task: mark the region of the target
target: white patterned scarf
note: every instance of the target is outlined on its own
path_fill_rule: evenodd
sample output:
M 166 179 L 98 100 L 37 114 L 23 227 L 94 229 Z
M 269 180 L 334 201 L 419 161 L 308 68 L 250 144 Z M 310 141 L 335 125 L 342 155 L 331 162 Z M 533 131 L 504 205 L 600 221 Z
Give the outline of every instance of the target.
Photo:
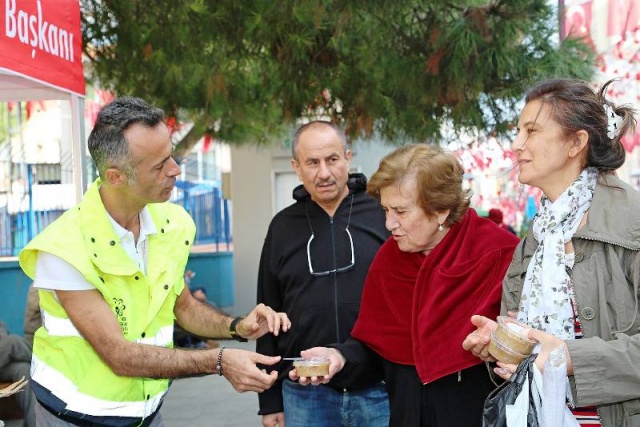
M 575 338 L 574 317 L 571 302 L 573 291 L 572 279 L 567 270 L 565 247 L 577 230 L 584 215 L 590 206 L 597 180 L 597 169 L 587 167 L 572 184 L 553 203 L 544 195 L 541 200 L 541 209 L 533 224 L 533 234 L 539 244 L 527 269 L 518 315 L 518 319 L 534 328 L 542 330 L 564 340 Z

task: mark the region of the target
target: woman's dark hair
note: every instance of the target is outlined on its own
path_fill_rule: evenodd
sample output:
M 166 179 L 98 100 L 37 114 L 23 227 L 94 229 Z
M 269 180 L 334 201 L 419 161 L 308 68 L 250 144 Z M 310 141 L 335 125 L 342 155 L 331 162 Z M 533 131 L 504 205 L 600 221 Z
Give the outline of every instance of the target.
M 385 156 L 380 162 L 378 169 L 372 176 L 367 185 L 367 193 L 379 201 L 381 189 L 394 185 L 399 185 L 407 178 L 416 176 L 417 204 L 427 216 L 431 217 L 449 208 L 450 212 L 444 224 L 448 226 L 459 222 L 467 211 L 470 204 L 470 190 L 462 188 L 464 170 L 458 156 L 435 145 L 419 144 L 409 144 L 401 147 Z
M 589 137 L 586 157 L 584 167 L 594 167 L 603 172 L 614 170 L 618 169 L 624 163 L 626 154 L 621 140 L 624 135 L 635 130 L 636 122 L 634 117 L 635 111 L 629 106 L 617 106 L 606 99 L 607 88 L 614 80 L 607 81 L 597 93 L 586 82 L 569 79 L 552 79 L 538 83 L 528 90 L 525 102 L 539 100 L 550 107 L 551 118 L 565 129 L 565 136 L 569 136 L 580 130 L 585 130 Z M 604 105 L 609 106 L 622 120 L 613 137 L 608 137 L 608 118 Z

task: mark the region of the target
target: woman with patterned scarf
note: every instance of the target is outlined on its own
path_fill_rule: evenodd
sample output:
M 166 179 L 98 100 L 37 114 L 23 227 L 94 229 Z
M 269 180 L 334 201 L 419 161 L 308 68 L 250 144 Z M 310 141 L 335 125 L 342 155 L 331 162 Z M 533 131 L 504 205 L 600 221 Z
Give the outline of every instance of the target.
M 517 248 L 503 284 L 502 313 L 514 316 L 531 327 L 528 336 L 540 343 L 536 366 L 542 371 L 551 351 L 564 348 L 567 371 L 567 402 L 578 425 L 640 426 L 640 321 L 639 310 L 640 260 L 640 193 L 616 177 L 615 171 L 625 162 L 625 151 L 620 139 L 635 128 L 634 110 L 626 106 L 616 106 L 605 98 L 610 80 L 596 93 L 584 82 L 566 79 L 556 79 L 539 83 L 529 90 L 518 124 L 518 133 L 512 147 L 517 156 L 520 183 L 539 187 L 543 192 L 540 211 L 534 220 L 529 233 Z M 488 354 L 489 333 L 497 328 L 496 322 L 483 316 L 472 316 L 471 321 L 477 329 L 464 340 L 463 347 L 484 360 L 495 360 Z M 494 372 L 507 379 L 516 367 L 498 362 Z

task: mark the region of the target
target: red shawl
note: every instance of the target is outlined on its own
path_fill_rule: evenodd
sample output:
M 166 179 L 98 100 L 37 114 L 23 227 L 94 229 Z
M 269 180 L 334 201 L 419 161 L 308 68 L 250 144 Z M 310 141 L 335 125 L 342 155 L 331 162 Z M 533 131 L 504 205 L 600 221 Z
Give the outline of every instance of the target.
M 388 239 L 376 255 L 366 279 L 359 316 L 351 335 L 363 342 L 387 360 L 398 364 L 415 365 L 422 383 L 430 382 L 455 372 L 481 363 L 480 359 L 462 348 L 462 341 L 474 329 L 469 319 L 474 313 L 494 318 L 499 314 L 502 281 L 518 241 L 517 237 L 488 220 L 479 217 L 471 208 L 460 223 L 453 225 L 443 240 L 426 256 L 419 253 L 405 253 L 400 251 L 394 239 Z

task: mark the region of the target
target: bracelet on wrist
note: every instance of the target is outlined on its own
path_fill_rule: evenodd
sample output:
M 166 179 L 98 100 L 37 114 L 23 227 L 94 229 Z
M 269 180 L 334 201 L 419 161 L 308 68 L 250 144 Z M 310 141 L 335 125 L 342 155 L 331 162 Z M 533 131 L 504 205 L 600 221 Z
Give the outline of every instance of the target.
M 223 351 L 225 348 L 226 347 L 222 346 L 219 351 L 219 353 L 217 359 L 216 370 L 219 376 L 223 376 L 222 363 L 222 357 Z

